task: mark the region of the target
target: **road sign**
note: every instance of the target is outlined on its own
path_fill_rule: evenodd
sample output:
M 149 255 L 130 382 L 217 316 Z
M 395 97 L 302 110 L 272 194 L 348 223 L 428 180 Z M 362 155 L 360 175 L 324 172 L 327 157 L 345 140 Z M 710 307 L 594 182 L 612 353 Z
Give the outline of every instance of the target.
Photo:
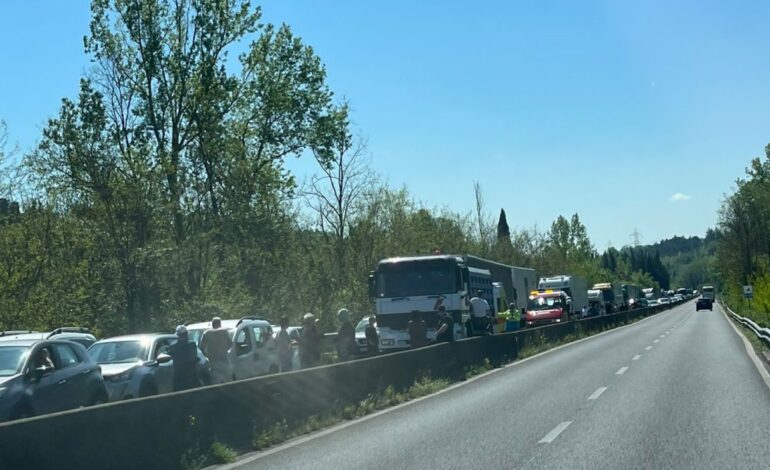
M 752 285 L 744 285 L 743 288 L 743 293 L 745 298 L 751 299 L 753 296 L 753 289 Z

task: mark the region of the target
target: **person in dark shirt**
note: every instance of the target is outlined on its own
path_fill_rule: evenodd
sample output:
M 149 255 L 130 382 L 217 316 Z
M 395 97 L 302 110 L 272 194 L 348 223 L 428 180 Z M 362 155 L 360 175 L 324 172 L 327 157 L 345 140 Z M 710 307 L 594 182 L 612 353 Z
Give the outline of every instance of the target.
M 412 348 L 418 348 L 427 345 L 427 327 L 425 322 L 420 315 L 419 312 L 414 312 L 411 319 L 408 324 L 407 330 L 408 330 L 409 337 Z
M 379 353 L 379 335 L 376 328 L 376 317 L 373 315 L 369 317 L 369 323 L 365 329 L 365 333 L 367 345 L 367 353 L 371 356 L 375 355 Z
M 435 340 L 437 342 L 454 342 L 454 320 L 447 312 L 445 306 L 441 305 L 439 308 L 439 327 L 436 333 Z
M 342 308 L 336 313 L 341 324 L 337 335 L 335 339 L 339 361 L 346 361 L 351 359 L 356 349 L 355 336 L 355 328 L 350 320 L 350 316 L 349 312 L 346 308 Z
M 300 362 L 301 368 L 317 367 L 320 363 L 320 347 L 321 335 L 317 327 L 314 314 L 308 313 L 303 316 L 303 327 L 301 332 L 299 341 L 300 351 Z
M 177 342 L 168 348 L 168 353 L 173 361 L 173 387 L 174 391 L 186 390 L 200 386 L 200 382 L 198 378 L 198 362 L 197 347 L 195 343 L 189 340 L 188 330 L 181 325 L 176 328 Z

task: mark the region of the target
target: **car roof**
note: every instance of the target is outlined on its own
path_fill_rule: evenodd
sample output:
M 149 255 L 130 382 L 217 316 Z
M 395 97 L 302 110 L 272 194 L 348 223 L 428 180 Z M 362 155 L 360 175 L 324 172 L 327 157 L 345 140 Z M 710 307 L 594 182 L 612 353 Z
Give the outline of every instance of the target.
M 146 341 L 153 340 L 157 338 L 165 338 L 163 337 L 175 338 L 176 336 L 172 334 L 168 333 L 148 333 L 144 334 L 136 334 L 119 336 L 102 339 L 98 343 L 116 342 L 131 341 Z
M 0 336 L 0 342 L 12 341 L 17 340 L 35 340 L 39 341 L 45 339 L 48 333 L 34 332 L 27 332 L 21 333 L 11 334 Z
M 221 323 L 223 329 L 228 329 L 228 330 L 236 328 L 239 324 L 256 324 L 260 325 L 271 326 L 267 320 L 247 319 L 229 319 L 227 320 L 222 320 Z M 187 325 L 186 328 L 189 330 L 193 330 L 208 329 L 212 327 L 210 321 L 206 322 L 200 322 Z
M 15 346 L 29 347 L 33 346 L 41 340 L 23 339 L 12 339 L 0 342 L 0 347 L 4 347 Z

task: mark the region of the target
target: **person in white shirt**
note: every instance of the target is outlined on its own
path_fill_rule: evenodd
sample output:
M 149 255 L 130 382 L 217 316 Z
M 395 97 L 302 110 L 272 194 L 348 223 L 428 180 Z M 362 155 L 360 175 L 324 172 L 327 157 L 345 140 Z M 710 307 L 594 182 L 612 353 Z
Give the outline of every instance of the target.
M 472 321 L 474 325 L 474 329 L 478 331 L 484 331 L 489 321 L 489 315 L 491 311 L 489 304 L 482 296 L 482 293 L 479 289 L 476 294 L 470 301 L 470 306 Z
M 476 318 L 483 318 L 487 317 L 490 312 L 490 307 L 487 301 L 482 297 L 482 291 L 477 291 L 475 296 L 470 300 L 470 304 L 471 312 L 472 316 Z

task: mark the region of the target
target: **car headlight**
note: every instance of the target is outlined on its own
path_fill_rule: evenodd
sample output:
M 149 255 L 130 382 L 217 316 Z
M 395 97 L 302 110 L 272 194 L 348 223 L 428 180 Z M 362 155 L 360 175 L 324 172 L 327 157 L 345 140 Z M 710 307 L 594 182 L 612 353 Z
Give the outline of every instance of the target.
M 121 373 L 109 376 L 106 376 L 105 379 L 111 382 L 120 382 L 129 380 L 129 377 L 130 379 L 133 368 L 128 370 Z

